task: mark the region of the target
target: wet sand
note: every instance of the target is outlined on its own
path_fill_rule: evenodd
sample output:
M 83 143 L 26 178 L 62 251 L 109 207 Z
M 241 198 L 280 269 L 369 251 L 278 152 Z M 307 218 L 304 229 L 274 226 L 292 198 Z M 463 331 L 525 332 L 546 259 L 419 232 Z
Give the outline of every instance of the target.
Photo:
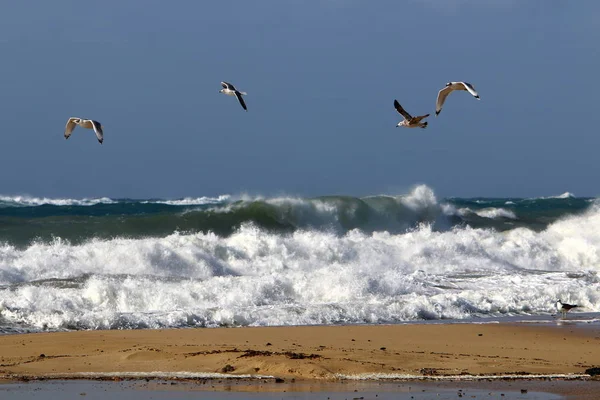
M 8 379 L 35 378 L 97 378 L 117 376 L 162 378 L 243 377 L 275 377 L 283 379 L 312 380 L 436 378 L 461 375 L 545 375 L 584 374 L 587 368 L 600 366 L 600 329 L 574 325 L 548 326 L 505 323 L 501 324 L 416 324 L 408 325 L 279 327 L 66 332 L 0 336 L 0 378 Z
M 0 398 L 8 398 L 16 400 L 42 399 L 49 400 L 69 398 L 104 399 L 109 395 L 112 400 L 163 399 L 190 399 L 207 398 L 221 400 L 263 399 L 382 400 L 469 399 L 498 399 L 507 400 L 516 399 L 539 400 L 578 399 L 597 399 L 598 382 L 564 381 L 541 382 L 533 381 L 459 382 L 345 382 L 341 383 L 311 382 L 290 383 L 223 381 L 188 381 L 184 382 L 172 381 L 87 381 L 83 380 L 69 381 L 45 381 L 15 382 L 7 384 L 0 384 Z

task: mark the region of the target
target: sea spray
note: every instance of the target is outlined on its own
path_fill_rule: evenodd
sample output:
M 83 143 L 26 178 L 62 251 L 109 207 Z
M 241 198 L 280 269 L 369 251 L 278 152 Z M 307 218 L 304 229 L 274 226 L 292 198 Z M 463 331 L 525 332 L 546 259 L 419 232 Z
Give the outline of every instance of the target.
M 578 304 L 588 311 L 600 311 L 600 211 L 594 202 L 587 202 L 587 212 L 577 210 L 540 230 L 521 226 L 502 231 L 491 227 L 475 228 L 463 222 L 441 229 L 439 220 L 447 217 L 435 197 L 425 196 L 426 201 L 413 201 L 409 196 L 376 196 L 377 201 L 367 200 L 373 210 L 402 210 L 403 216 L 393 224 L 395 230 L 328 227 L 314 221 L 333 220 L 332 213 L 339 215 L 340 206 L 330 200 L 299 201 L 302 212 L 288 199 L 267 199 L 260 202 L 275 207 L 289 206 L 296 211 L 296 219 L 310 220 L 305 227 L 281 231 L 269 229 L 252 222 L 243 222 L 230 234 L 224 236 L 213 232 L 175 232 L 164 236 L 89 238 L 75 243 L 58 237 L 35 241 L 24 247 L 6 243 L 0 246 L 0 326 L 3 331 L 58 329 L 120 329 L 137 328 L 379 323 L 392 323 L 421 320 L 482 318 L 507 315 L 542 315 L 554 312 L 553 305 L 557 298 Z M 335 199 L 349 209 L 345 212 L 355 218 L 361 202 Z M 492 201 L 454 200 L 454 204 L 470 201 L 469 208 L 489 208 Z M 570 198 L 535 201 L 574 201 Z M 222 207 L 245 207 L 241 202 Z

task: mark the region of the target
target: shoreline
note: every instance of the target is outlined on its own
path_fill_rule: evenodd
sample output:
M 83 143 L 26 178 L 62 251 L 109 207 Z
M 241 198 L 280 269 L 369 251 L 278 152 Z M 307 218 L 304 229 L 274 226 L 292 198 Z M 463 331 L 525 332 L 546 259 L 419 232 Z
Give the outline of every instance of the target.
M 165 379 L 284 379 L 328 381 L 360 380 L 369 381 L 400 380 L 470 380 L 509 379 L 585 379 L 586 369 L 600 366 L 594 363 L 600 360 L 600 328 L 575 325 L 542 326 L 512 323 L 484 324 L 466 324 L 435 324 L 217 328 L 149 330 L 82 331 L 20 334 L 0 336 L 0 379 Z

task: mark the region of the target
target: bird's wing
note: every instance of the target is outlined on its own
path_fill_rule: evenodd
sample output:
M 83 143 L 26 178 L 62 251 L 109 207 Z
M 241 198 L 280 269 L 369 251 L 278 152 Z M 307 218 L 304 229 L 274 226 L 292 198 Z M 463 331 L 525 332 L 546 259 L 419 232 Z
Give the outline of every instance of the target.
M 460 84 L 462 84 L 467 91 L 475 97 L 479 99 L 479 96 L 477 92 L 471 84 L 466 82 L 460 82 Z
M 103 142 L 103 133 L 102 126 L 98 121 L 92 120 L 91 121 L 93 128 L 94 131 L 100 144 L 104 143 Z
M 394 106 L 397 111 L 405 118 L 409 121 L 412 117 L 409 113 L 405 111 L 401 105 L 399 104 L 397 100 L 394 100 Z
M 438 92 L 438 94 L 436 104 L 436 116 L 440 113 L 447 96 L 454 90 L 451 86 L 446 86 Z
M 234 86 L 231 84 L 227 82 L 222 81 L 221 84 L 223 88 L 231 90 L 236 90 Z
M 243 108 L 243 109 L 247 111 L 247 108 L 244 100 L 243 99 L 242 95 L 239 91 L 235 91 L 235 95 L 239 102 Z
M 412 118 L 411 123 L 417 123 L 421 121 L 421 120 L 426 118 L 431 114 L 427 114 L 425 115 L 419 116 Z
M 66 125 L 64 135 L 65 139 L 68 139 L 71 135 L 76 125 L 76 124 L 74 121 L 75 118 L 71 117 L 68 121 Z

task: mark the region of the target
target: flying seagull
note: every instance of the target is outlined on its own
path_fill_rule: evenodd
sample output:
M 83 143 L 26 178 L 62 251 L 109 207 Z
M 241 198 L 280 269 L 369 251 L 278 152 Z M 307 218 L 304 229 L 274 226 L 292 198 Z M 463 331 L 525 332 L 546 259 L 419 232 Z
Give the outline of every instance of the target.
M 419 116 L 413 117 L 407 112 L 403 108 L 398 102 L 397 100 L 394 100 L 394 106 L 397 111 L 404 117 L 404 120 L 398 123 L 396 127 L 404 126 L 402 127 L 413 128 L 418 127 L 423 128 L 427 127 L 428 122 L 420 122 L 425 118 L 427 118 L 430 114 Z
M 572 309 L 578 307 L 578 305 L 574 305 L 563 303 L 562 304 L 561 300 L 558 300 L 556 303 L 557 310 L 561 312 L 564 318 L 566 318 L 567 313 Z
M 97 121 L 89 119 L 84 119 L 76 117 L 70 117 L 67 123 L 64 134 L 65 139 L 68 139 L 71 135 L 76 125 L 80 126 L 87 129 L 93 129 L 100 144 L 104 143 L 103 142 L 103 134 L 102 125 Z
M 445 87 L 438 92 L 436 104 L 436 116 L 440 113 L 447 96 L 452 92 L 456 90 L 460 90 L 467 91 L 480 101 L 480 97 L 471 84 L 466 82 L 448 82 Z
M 236 97 L 243 108 L 243 109 L 247 111 L 247 108 L 245 103 L 242 97 L 243 95 L 247 95 L 247 93 L 238 91 L 232 84 L 225 82 L 220 82 L 223 87 L 223 89 L 219 92 L 230 96 L 234 96 Z

